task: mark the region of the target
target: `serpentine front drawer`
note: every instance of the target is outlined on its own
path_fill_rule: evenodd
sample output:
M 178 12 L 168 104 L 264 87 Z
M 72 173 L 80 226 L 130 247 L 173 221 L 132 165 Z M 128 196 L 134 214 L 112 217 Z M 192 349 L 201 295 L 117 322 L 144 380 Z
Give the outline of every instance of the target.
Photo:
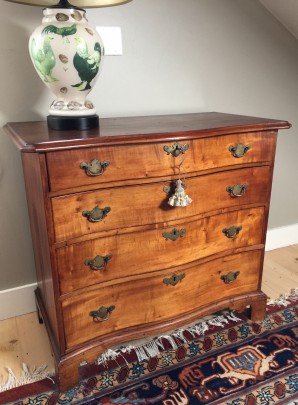
M 47 154 L 47 164 L 49 172 L 50 190 L 57 191 L 82 186 L 107 183 L 124 180 L 151 178 L 157 178 L 177 174 L 180 158 L 183 158 L 183 171 L 187 173 L 222 167 L 259 162 L 268 162 L 272 160 L 274 149 L 274 134 L 268 131 L 220 136 L 192 140 L 186 140 L 178 143 L 183 153 L 175 157 L 168 151 L 177 143 L 173 142 L 164 142 L 144 144 L 139 144 L 131 146 L 111 146 L 51 152 Z M 169 148 L 167 153 L 163 148 Z M 262 147 L 266 141 L 266 148 Z
M 246 246 L 262 244 L 262 236 L 264 207 L 247 210 L 241 210 L 214 216 L 165 228 L 141 232 L 137 232 L 101 238 L 57 249 L 57 259 L 61 293 L 65 293 L 97 283 L 125 277 L 179 266 L 219 252 Z
M 180 315 L 192 311 L 195 307 L 214 302 L 214 295 L 223 298 L 246 293 L 256 290 L 258 283 L 260 262 L 262 255 L 260 251 L 253 251 L 211 261 L 199 266 L 192 267 L 182 272 L 174 273 L 170 271 L 158 272 L 148 278 L 115 284 L 106 287 L 96 286 L 79 294 L 69 294 L 62 301 L 62 306 L 67 348 L 70 349 L 84 342 L 109 333 L 121 333 L 121 330 L 145 323 L 158 322 L 173 316 L 179 311 Z
M 83 374 L 85 378 L 98 356 L 108 349 L 140 338 L 163 334 L 197 321 L 205 316 L 227 308 L 240 311 L 249 306 L 252 321 L 261 321 L 265 318 L 266 296 L 261 290 L 265 236 L 267 225 L 277 131 L 291 126 L 285 121 L 210 112 L 189 114 L 100 119 L 100 128 L 87 131 L 54 131 L 48 129 L 46 122 L 8 123 L 5 128 L 21 151 L 37 275 L 36 300 L 51 341 L 60 391 L 64 391 L 77 385 Z M 174 198 L 178 206 L 168 205 Z
M 142 225 L 158 223 L 191 217 L 198 214 L 225 208 L 240 207 L 246 204 L 260 204 L 265 203 L 269 196 L 270 186 L 268 182 L 271 167 L 260 167 L 227 171 L 203 176 L 192 177 L 187 180 L 187 187 L 190 197 L 194 196 L 192 204 L 186 207 L 172 207 L 167 204 L 168 197 L 163 187 L 170 184 L 168 182 L 148 184 L 137 186 L 127 186 L 104 189 L 52 198 L 53 215 L 55 238 L 57 242 L 98 232 Z M 238 189 L 233 186 L 239 185 Z

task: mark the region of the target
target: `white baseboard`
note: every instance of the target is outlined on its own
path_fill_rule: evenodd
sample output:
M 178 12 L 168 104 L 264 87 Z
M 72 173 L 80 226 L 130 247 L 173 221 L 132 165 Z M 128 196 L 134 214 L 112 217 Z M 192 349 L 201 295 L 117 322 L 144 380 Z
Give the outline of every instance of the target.
M 267 234 L 265 250 L 268 251 L 288 246 L 298 244 L 298 224 L 295 224 L 287 226 L 270 229 L 267 232 Z
M 33 284 L 26 285 L 6 290 L 0 291 L 0 320 L 6 319 L 36 311 L 35 298 L 34 291 L 38 285 L 35 283 Z
M 34 291 L 38 285 L 35 283 L 33 284 L 26 285 L 6 290 L 0 291 L 0 320 L 22 315 L 36 311 Z M 267 251 L 295 244 L 298 244 L 298 224 L 291 225 L 268 230 L 265 250 Z

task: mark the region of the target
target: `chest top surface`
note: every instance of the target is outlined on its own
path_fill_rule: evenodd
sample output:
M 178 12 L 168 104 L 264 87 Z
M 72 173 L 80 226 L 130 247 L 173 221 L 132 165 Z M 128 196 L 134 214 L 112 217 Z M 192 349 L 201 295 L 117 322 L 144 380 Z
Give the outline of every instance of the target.
M 290 128 L 291 126 L 287 121 L 213 112 L 200 113 L 169 115 L 134 117 L 104 118 L 100 120 L 100 128 L 87 131 L 56 131 L 48 129 L 46 121 L 8 123 L 4 128 L 12 137 L 17 146 L 24 152 L 43 152 L 81 147 L 88 147 L 106 145 L 145 143 L 157 141 L 169 141 L 177 139 L 194 139 L 233 133 L 274 130 Z

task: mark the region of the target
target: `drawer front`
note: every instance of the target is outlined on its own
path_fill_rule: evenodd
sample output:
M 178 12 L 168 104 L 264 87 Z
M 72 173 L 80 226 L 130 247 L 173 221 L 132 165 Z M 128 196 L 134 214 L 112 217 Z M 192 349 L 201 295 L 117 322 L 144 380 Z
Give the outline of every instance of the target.
M 236 211 L 186 223 L 178 226 L 155 230 L 131 233 L 102 238 L 57 249 L 57 259 L 61 294 L 65 293 L 94 284 L 124 277 L 170 268 L 192 262 L 216 253 L 236 248 L 254 245 L 262 243 L 263 217 L 264 211 L 262 207 L 253 209 Z
M 117 187 L 112 189 L 105 189 L 52 198 L 53 216 L 56 241 L 61 241 L 98 232 L 109 230 L 176 220 L 223 208 L 238 207 L 243 204 L 260 203 L 265 204 L 269 197 L 271 184 L 270 169 L 267 165 L 263 167 L 228 171 L 202 176 L 194 177 L 187 180 L 187 193 L 194 200 L 188 207 L 171 207 L 168 203 L 168 195 L 162 190 L 167 183 L 158 183 L 136 186 Z M 236 185 L 247 185 L 246 191 L 239 197 L 233 197 L 227 191 L 227 187 Z M 100 208 L 99 222 L 92 222 L 87 217 L 96 206 Z
M 213 302 L 216 296 L 218 300 L 236 295 L 256 291 L 258 287 L 259 275 L 261 264 L 261 251 L 254 251 L 221 258 L 186 270 L 182 273 L 177 274 L 175 278 L 171 272 L 160 272 L 149 278 L 116 284 L 103 288 L 99 287 L 91 291 L 85 290 L 84 294 L 70 294 L 62 302 L 62 306 L 65 330 L 67 349 L 70 349 L 86 341 L 131 327 L 165 320 L 191 311 Z M 101 320 L 107 318 L 105 322 Z
M 52 152 L 47 153 L 47 161 L 51 192 L 75 187 L 106 183 L 114 181 L 149 178 L 156 178 L 169 175 L 177 174 L 177 166 L 180 162 L 180 158 L 167 153 L 163 147 L 173 146 L 175 142 L 158 143 L 121 146 L 112 146 L 64 151 Z M 182 169 L 186 172 L 192 172 L 245 163 L 273 161 L 275 146 L 275 134 L 271 132 L 239 134 L 193 140 L 179 141 L 180 146 L 188 145 L 188 149 L 182 155 L 184 161 Z

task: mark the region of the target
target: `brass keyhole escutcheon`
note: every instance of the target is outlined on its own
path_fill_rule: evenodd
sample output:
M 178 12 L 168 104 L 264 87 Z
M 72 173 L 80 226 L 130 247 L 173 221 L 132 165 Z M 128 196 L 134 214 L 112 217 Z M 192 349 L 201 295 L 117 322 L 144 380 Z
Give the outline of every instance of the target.
M 185 153 L 189 148 L 189 144 L 186 144 L 182 145 L 178 143 L 174 143 L 173 145 L 169 146 L 168 145 L 163 148 L 165 152 L 169 155 L 171 154 L 173 157 L 177 157 L 180 155 Z
M 170 232 L 163 232 L 162 236 L 167 240 L 170 240 L 175 241 L 179 238 L 180 238 L 185 234 L 186 230 L 187 229 L 183 228 L 179 230 L 175 228 Z
M 163 279 L 163 283 L 168 286 L 169 285 L 175 286 L 185 278 L 185 274 L 183 273 L 179 275 L 175 273 L 169 278 L 165 278 Z

